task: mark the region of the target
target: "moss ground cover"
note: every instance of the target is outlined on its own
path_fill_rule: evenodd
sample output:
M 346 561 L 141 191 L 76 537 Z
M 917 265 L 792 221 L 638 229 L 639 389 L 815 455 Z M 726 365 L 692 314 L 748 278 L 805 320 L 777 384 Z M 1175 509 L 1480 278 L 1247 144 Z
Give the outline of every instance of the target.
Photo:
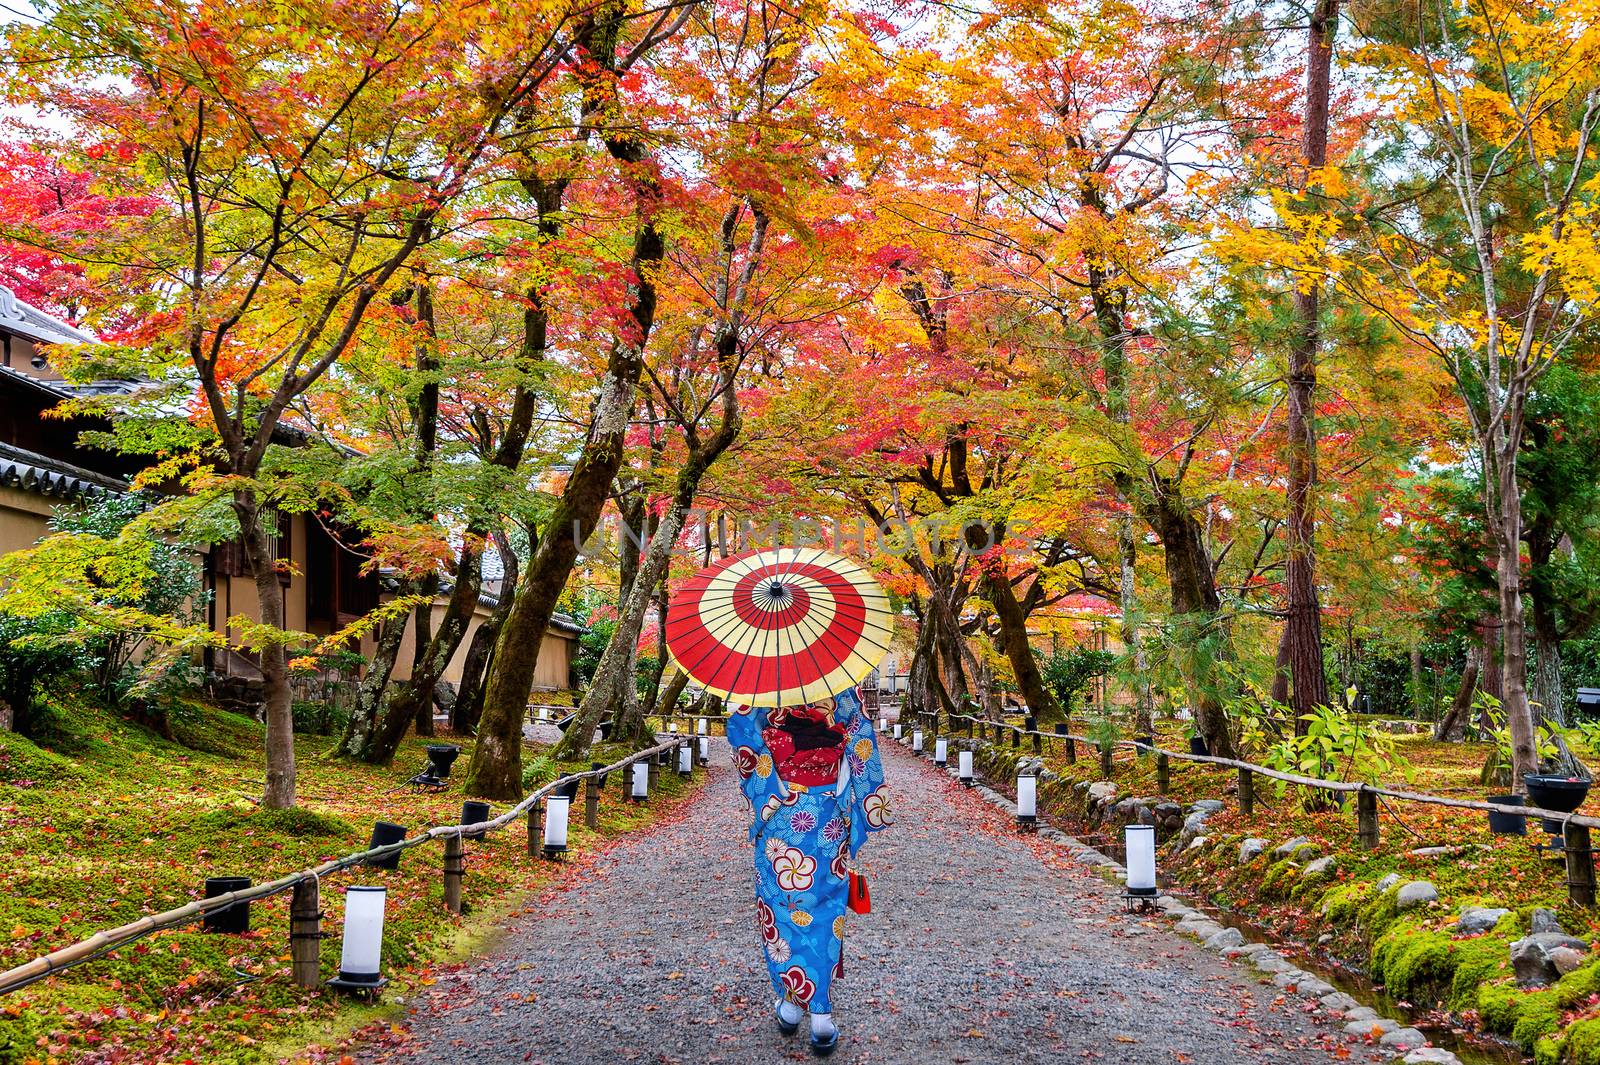
M 390 768 L 325 760 L 326 737 L 299 740 L 301 807 L 287 812 L 260 811 L 250 799 L 260 791 L 260 727 L 246 718 L 190 703 L 174 716 L 172 742 L 106 713 L 86 700 L 69 698 L 51 705 L 49 730 L 38 744 L 0 731 L 0 968 L 8 968 L 116 925 L 193 900 L 207 875 L 241 875 L 259 882 L 365 847 L 375 818 L 417 829 L 458 822 L 462 797 L 457 787 L 438 794 L 415 794 L 403 782 L 424 764 L 423 740 L 409 739 Z M 305 1045 L 311 1036 L 374 1015 L 333 994 L 300 991 L 288 977 L 287 894 L 252 906 L 252 932 L 220 936 L 190 928 L 160 933 L 0 1000 L 0 1062 L 141 1061 L 249 1062 L 277 1059 L 277 1047 Z M 439 844 L 407 851 L 397 871 L 353 870 L 323 884 L 325 976 L 337 968 L 343 889 L 353 883 L 384 884 L 390 889 L 383 960 L 394 992 L 430 979 L 429 966 L 459 956 L 540 885 L 577 867 L 528 858 L 523 822 L 482 842 L 469 842 L 465 897 L 473 911 L 461 918 L 444 911 Z M 694 786 L 663 772 L 654 802 L 644 807 L 622 804 L 619 779 L 608 782 L 598 832 L 589 832 L 575 815 L 571 844 L 575 855 L 593 850 L 671 809 Z M 536 769 L 552 775 L 561 768 L 535 759 Z
M 1511 1040 L 1540 1062 L 1600 1065 L 1600 951 L 1549 989 L 1517 988 L 1509 961 L 1509 943 L 1527 934 L 1534 908 L 1554 910 L 1565 930 L 1592 943 L 1600 938 L 1600 910 L 1581 909 L 1568 902 L 1564 864 L 1545 859 L 1534 849 L 1539 825 L 1530 823 L 1527 838 L 1493 835 L 1483 813 L 1396 802 L 1380 805 L 1380 846 L 1373 852 L 1358 849 L 1353 809 L 1306 810 L 1299 788 L 1281 793 L 1258 778 L 1255 814 L 1245 818 L 1237 807 L 1237 773 L 1172 759 L 1168 797 L 1185 805 L 1201 799 L 1224 799 L 1227 805 L 1206 824 L 1207 845 L 1192 851 L 1163 853 L 1166 871 L 1263 928 L 1339 964 L 1363 970 L 1395 999 L 1417 1006 L 1447 1009 L 1462 1023 Z M 1415 773 L 1408 790 L 1478 799 L 1507 789 L 1480 784 L 1478 775 L 1490 748 L 1485 745 L 1437 743 L 1426 737 L 1400 736 L 1396 743 Z M 1073 784 L 1103 779 L 1098 752 L 1079 745 L 1077 763 L 1066 763 L 1061 743 L 1047 742 L 1045 761 L 1061 778 L 1040 791 L 1045 810 L 1072 817 L 1083 809 Z M 1117 749 L 1112 776 L 1121 797 L 1158 795 L 1156 759 Z M 1424 908 L 1398 912 L 1395 886 L 1379 893 L 1376 883 L 1389 874 L 1434 883 L 1440 900 Z M 1239 843 L 1250 837 L 1267 838 L 1273 846 L 1303 836 L 1315 845 L 1292 861 L 1266 852 L 1247 863 L 1239 862 Z M 1489 933 L 1460 937 L 1455 928 L 1462 906 L 1500 907 L 1512 911 Z M 1015 755 L 1007 743 L 979 758 L 990 776 L 1004 781 L 1014 771 L 1017 756 L 1034 757 L 1026 737 Z M 1320 854 L 1337 859 L 1331 876 L 1304 876 L 1305 860 Z M 1157 743 L 1168 750 L 1184 750 L 1188 742 L 1175 726 L 1162 727 Z M 1600 802 L 1592 796 L 1583 812 L 1600 815 Z

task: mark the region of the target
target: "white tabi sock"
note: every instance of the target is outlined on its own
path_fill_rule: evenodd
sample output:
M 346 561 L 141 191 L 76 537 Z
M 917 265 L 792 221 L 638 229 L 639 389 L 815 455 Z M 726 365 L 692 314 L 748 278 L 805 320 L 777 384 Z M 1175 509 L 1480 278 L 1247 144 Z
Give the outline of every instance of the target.
M 776 1002 L 776 1009 L 779 1017 L 786 1024 L 798 1024 L 804 1013 L 799 1006 L 780 998 Z
M 810 1018 L 810 1030 L 813 1037 L 821 1039 L 826 1039 L 836 1034 L 837 1030 L 830 1013 L 811 1013 Z

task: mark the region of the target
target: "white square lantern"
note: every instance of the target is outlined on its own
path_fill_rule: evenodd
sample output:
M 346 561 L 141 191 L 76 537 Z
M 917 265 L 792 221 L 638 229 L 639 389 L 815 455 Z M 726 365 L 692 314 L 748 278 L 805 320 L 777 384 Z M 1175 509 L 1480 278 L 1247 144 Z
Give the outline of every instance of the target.
M 974 786 L 975 782 L 973 764 L 973 752 L 969 750 L 963 750 L 958 753 L 958 778 L 962 784 L 969 787 Z
M 329 983 L 344 990 L 369 993 L 383 986 L 387 981 L 381 974 L 381 957 L 386 901 L 386 888 L 382 886 L 351 886 L 345 893 L 345 916 L 339 976 Z
M 669 723 L 668 728 L 669 734 L 677 735 L 678 729 L 678 725 L 675 721 Z
M 698 753 L 701 766 L 708 764 L 710 751 L 709 738 L 705 736 L 701 736 L 698 741 Z
M 936 766 L 945 767 L 948 763 L 948 739 L 941 737 L 935 740 L 934 757 L 934 762 Z
M 924 749 L 924 734 L 922 729 L 915 729 L 912 734 L 912 750 L 916 753 L 921 753 Z
M 681 776 L 687 777 L 692 775 L 694 759 L 694 747 L 686 742 L 678 750 L 677 772 Z
M 634 802 L 643 802 L 647 800 L 649 787 L 649 765 L 642 760 L 633 763 L 631 777 L 631 796 Z
M 1031 772 L 1018 775 L 1016 782 L 1016 819 L 1019 830 L 1024 832 L 1033 831 L 1037 824 L 1037 779 Z
M 554 858 L 567 851 L 571 798 L 561 795 L 549 795 L 546 800 L 546 811 L 543 844 L 543 855 L 547 858 Z
M 1125 830 L 1125 840 L 1128 896 L 1139 899 L 1152 899 L 1158 894 L 1156 880 L 1156 838 L 1155 827 L 1148 825 L 1128 825 Z
M 896 723 L 893 727 L 893 738 L 898 741 L 902 739 L 903 727 L 900 723 Z

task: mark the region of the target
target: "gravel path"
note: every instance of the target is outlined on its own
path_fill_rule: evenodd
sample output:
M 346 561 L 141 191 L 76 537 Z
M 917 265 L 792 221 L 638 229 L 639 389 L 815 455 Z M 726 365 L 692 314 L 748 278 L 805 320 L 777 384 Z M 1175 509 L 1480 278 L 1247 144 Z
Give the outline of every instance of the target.
M 834 996 L 844 1038 L 832 1061 L 878 1065 L 1090 1061 L 1124 1065 L 1379 1062 L 1390 1058 L 1346 1041 L 1342 1033 L 1256 977 L 1178 936 L 1163 917 L 1128 917 L 1112 887 L 1046 842 L 1016 836 L 1003 814 L 890 742 L 884 745 L 898 824 L 871 839 L 862 854 L 872 883 L 874 914 L 851 918 L 845 976 Z M 769 1020 L 770 996 L 754 915 L 752 875 L 733 772 L 724 749 L 714 751 L 711 780 L 680 816 L 599 856 L 570 886 L 534 901 L 491 954 L 449 971 L 408 1008 L 406 1030 L 355 1053 L 362 1062 L 584 1065 L 697 1062 L 761 1065 L 810 1059 L 803 1034 L 784 1040 Z

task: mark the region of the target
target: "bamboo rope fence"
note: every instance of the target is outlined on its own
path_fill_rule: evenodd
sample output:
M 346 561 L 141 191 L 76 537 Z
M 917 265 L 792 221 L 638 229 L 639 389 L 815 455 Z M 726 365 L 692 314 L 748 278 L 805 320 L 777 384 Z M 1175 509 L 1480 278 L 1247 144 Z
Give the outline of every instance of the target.
M 1168 750 L 1137 740 L 1117 740 L 1115 746 L 1155 755 L 1159 790 L 1164 791 L 1172 759 L 1237 770 L 1240 811 L 1249 816 L 1254 814 L 1254 783 L 1257 776 L 1329 792 L 1355 794 L 1359 845 L 1367 851 L 1379 846 L 1378 798 L 1457 809 L 1534 817 L 1561 824 L 1569 896 L 1575 904 L 1592 908 L 1597 902 L 1597 883 L 1590 829 L 1600 828 L 1600 818 L 1573 812 L 1552 811 L 1529 805 L 1506 805 L 1436 795 L 1363 782 L 1323 779 L 1288 773 L 1238 759 Z M 1033 752 L 1043 754 L 1050 740 L 1099 746 L 1097 741 L 1068 732 L 1046 732 L 974 715 L 946 712 L 953 726 L 958 719 L 964 721 L 967 736 L 978 742 L 998 747 L 1001 733 L 1011 734 L 1011 750 L 1019 749 L 1022 737 L 1030 737 Z M 916 717 L 937 738 L 939 714 L 919 712 Z M 992 745 L 982 734 L 984 729 L 994 729 L 995 741 Z M 1109 764 L 1109 756 L 1102 759 L 1103 769 Z
M 453 913 L 462 913 L 462 880 L 464 872 L 464 838 L 506 827 L 522 816 L 529 817 L 529 852 L 539 849 L 538 803 L 550 795 L 581 780 L 586 784 L 586 821 L 594 828 L 601 777 L 629 768 L 635 763 L 695 743 L 698 737 L 683 733 L 603 767 L 566 775 L 538 788 L 506 812 L 482 822 L 434 827 L 396 842 L 356 852 L 271 881 L 203 899 L 108 930 L 0 973 L 0 996 L 14 992 L 57 973 L 91 961 L 153 933 L 184 925 L 239 904 L 293 891 L 290 912 L 291 965 L 296 983 L 308 988 L 320 985 L 320 941 L 323 937 L 319 896 L 321 879 L 366 862 L 383 859 L 441 838 L 445 844 L 444 878 L 446 907 Z

